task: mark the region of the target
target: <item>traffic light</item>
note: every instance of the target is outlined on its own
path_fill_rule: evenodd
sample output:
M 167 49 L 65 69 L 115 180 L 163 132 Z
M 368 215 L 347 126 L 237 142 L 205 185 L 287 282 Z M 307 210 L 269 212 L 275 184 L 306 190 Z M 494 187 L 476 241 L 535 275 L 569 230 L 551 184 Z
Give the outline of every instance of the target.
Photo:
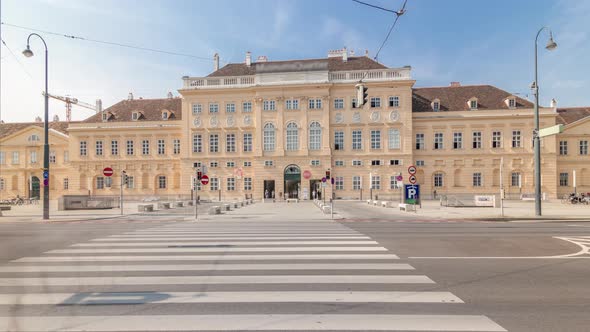
M 330 174 L 331 176 L 330 171 L 329 169 L 327 172 L 326 170 L 326 176 L 325 176 L 328 181 L 330 178 Z
M 197 179 L 200 180 L 202 179 L 202 173 L 203 172 L 199 171 L 197 173 Z
M 129 179 L 128 175 L 124 174 L 124 184 L 127 185 L 129 184 Z
M 356 85 L 357 91 L 357 106 L 358 108 L 362 108 L 362 106 L 368 102 L 368 87 L 362 84 L 358 84 Z

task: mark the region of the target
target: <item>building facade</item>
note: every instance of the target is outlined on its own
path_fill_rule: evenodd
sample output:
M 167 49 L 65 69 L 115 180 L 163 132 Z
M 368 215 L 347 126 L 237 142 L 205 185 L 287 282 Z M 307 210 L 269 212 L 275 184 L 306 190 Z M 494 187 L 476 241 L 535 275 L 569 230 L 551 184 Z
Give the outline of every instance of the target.
M 219 67 L 217 56 L 213 73 L 205 77 L 184 77 L 179 98 L 141 99 L 128 98 L 81 122 L 59 124 L 61 130 L 53 130 L 50 139 L 57 160 L 51 166 L 51 198 L 67 194 L 118 195 L 123 170 L 130 177 L 125 192 L 127 197 L 191 197 L 193 188 L 202 199 L 232 199 L 246 196 L 284 198 L 336 197 L 357 199 L 366 197 L 399 198 L 401 182 L 407 183 L 409 165 L 417 166 L 417 179 L 425 198 L 441 194 L 498 194 L 502 182 L 508 197 L 517 198 L 534 192 L 532 131 L 534 106 L 528 101 L 489 85 L 461 86 L 458 82 L 446 87 L 415 88 L 410 67 L 389 68 L 365 56 L 352 56 L 345 50 L 330 51 L 328 58 L 284 61 L 272 61 L 260 56 L 255 62 L 248 51 L 244 62 Z M 542 128 L 558 124 L 565 124 L 565 133 L 542 139 L 542 190 L 549 199 L 573 191 L 575 169 L 577 191 L 590 191 L 588 144 L 590 129 L 590 111 L 586 109 L 559 109 L 554 106 L 540 108 Z M 40 144 L 25 140 L 40 128 L 38 124 L 17 128 L 12 124 L 1 124 L 0 129 L 12 133 L 0 137 L 0 196 L 33 196 L 30 183 L 41 174 L 40 168 L 27 161 L 12 164 L 11 154 L 30 155 Z M 368 89 L 367 103 L 359 108 L 355 86 L 360 82 Z M 208 185 L 202 185 L 194 178 L 198 167 L 210 178 Z M 104 167 L 112 167 L 116 174 L 111 178 L 101 175 Z M 334 181 L 321 185 L 328 172 Z M 59 161 L 65 153 L 69 159 Z

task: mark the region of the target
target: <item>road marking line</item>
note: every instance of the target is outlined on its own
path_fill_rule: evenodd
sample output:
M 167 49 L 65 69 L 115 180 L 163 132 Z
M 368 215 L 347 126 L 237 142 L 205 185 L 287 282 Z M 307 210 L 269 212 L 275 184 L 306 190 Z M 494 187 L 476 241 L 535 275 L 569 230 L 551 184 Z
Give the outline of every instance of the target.
M 50 254 L 97 253 L 144 253 L 165 252 L 169 253 L 192 252 L 303 252 L 312 251 L 323 252 L 346 251 L 354 252 L 357 251 L 387 251 L 387 249 L 383 247 L 220 247 L 216 248 L 131 248 L 121 248 L 105 249 L 101 248 L 97 249 L 60 249 L 47 251 L 46 253 Z
M 60 305 L 135 304 L 160 303 L 299 303 L 303 302 L 326 303 L 449 303 L 459 304 L 464 303 L 461 299 L 449 292 L 424 292 L 350 291 L 259 291 L 255 292 L 89 292 L 67 293 L 0 294 L 0 305 Z
M 267 255 L 263 254 L 253 255 L 232 255 L 221 254 L 217 255 L 169 255 L 147 256 L 140 255 L 126 256 L 54 256 L 26 257 L 13 260 L 12 262 L 23 263 L 54 262 L 85 262 L 108 261 L 116 262 L 119 261 L 127 262 L 146 261 L 237 261 L 246 260 L 251 261 L 256 260 L 260 261 L 269 260 L 283 260 L 287 261 L 294 260 L 398 260 L 399 256 L 392 254 L 299 254 Z
M 103 277 L 56 277 L 34 278 L 0 278 L 0 286 L 6 287 L 23 286 L 88 286 L 92 285 L 103 286 L 128 285 L 175 285 L 182 284 L 186 285 L 221 284 L 306 284 L 310 283 L 327 284 L 399 284 L 427 284 L 434 283 L 431 279 L 423 275 L 267 275 L 261 276 L 165 276 Z
M 276 264 L 269 263 L 265 264 L 223 264 L 159 265 L 87 265 L 57 266 L 53 265 L 47 266 L 33 266 L 29 265 L 7 266 L 0 266 L 0 273 L 22 273 L 45 272 L 105 272 L 128 271 L 226 271 L 249 270 L 413 270 L 414 268 L 407 264 L 377 263 L 302 263 Z
M 379 245 L 376 241 L 357 240 L 353 241 L 344 241 L 340 240 L 334 241 L 294 241 L 281 240 L 277 241 L 233 241 L 203 242 L 199 241 L 187 242 L 180 242 L 176 241 L 172 242 L 144 242 L 122 243 L 98 243 L 98 242 L 74 244 L 69 247 L 149 247 L 188 246 L 192 245 L 199 246 L 209 246 L 238 245 L 242 246 L 247 245 Z
M 319 331 L 332 330 L 355 331 L 361 330 L 382 331 L 402 330 L 421 331 L 484 331 L 493 332 L 506 330 L 485 316 L 479 315 L 374 315 L 353 314 L 347 315 L 341 314 L 331 315 L 297 314 L 252 314 L 250 315 L 131 315 L 109 316 L 54 316 L 48 317 L 26 316 L 17 316 L 0 319 L 0 330 L 12 330 L 17 329 L 22 332 L 45 331 L 62 331 L 66 332 L 79 331 L 97 332 L 124 331 L 234 331 L 265 331 L 282 330 L 287 331 L 300 330 Z
M 104 242 L 125 241 L 141 241 L 145 240 L 154 241 L 161 241 L 204 240 L 245 240 L 243 239 L 252 240 L 342 240 L 365 239 L 371 239 L 367 236 L 296 236 L 286 237 L 282 236 L 252 237 L 226 237 L 204 236 L 185 236 L 175 235 L 171 236 L 165 235 L 152 235 L 148 236 L 136 235 L 131 236 L 113 236 L 105 238 L 94 239 L 90 241 Z

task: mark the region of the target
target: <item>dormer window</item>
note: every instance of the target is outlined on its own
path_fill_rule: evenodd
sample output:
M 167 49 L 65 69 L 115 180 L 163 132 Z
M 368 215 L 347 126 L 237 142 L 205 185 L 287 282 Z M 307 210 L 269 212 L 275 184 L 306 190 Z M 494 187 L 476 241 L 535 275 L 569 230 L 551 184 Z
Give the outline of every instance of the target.
M 139 119 L 139 112 L 133 112 L 132 115 L 132 120 L 135 121 Z
M 169 116 L 167 111 L 163 111 L 162 114 L 162 120 L 167 120 Z
M 434 112 L 439 112 L 440 110 L 440 103 L 439 99 L 435 99 L 432 103 L 431 105 Z
M 509 97 L 507 100 L 508 107 L 511 109 L 516 108 L 516 98 L 513 97 Z
M 478 102 L 477 98 L 472 98 L 468 101 L 468 105 L 470 109 L 471 110 L 477 110 L 478 108 Z
M 103 112 L 102 115 L 102 121 L 107 121 L 108 119 L 108 114 L 105 112 Z

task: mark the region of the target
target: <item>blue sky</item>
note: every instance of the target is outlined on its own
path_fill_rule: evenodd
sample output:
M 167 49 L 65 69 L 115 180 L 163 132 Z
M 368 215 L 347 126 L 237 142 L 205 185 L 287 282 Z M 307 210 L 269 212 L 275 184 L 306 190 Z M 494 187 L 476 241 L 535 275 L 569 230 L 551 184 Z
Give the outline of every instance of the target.
M 366 48 L 373 57 L 393 20 L 392 14 L 360 5 L 350 0 L 330 0 L 168 1 L 2 0 L 2 22 L 83 37 L 191 54 L 210 59 L 218 51 L 222 62 L 244 62 L 245 51 L 251 51 L 254 58 L 264 54 L 271 60 L 327 57 L 327 51 L 345 46 L 362 55 Z M 472 1 L 408 0 L 407 10 L 379 56 L 379 61 L 390 67 L 412 66 L 416 86 L 447 86 L 452 80 L 465 84 L 492 84 L 511 92 L 529 95 L 533 74 L 533 48 L 536 31 L 544 25 L 550 25 L 559 48 L 550 53 L 543 48 L 549 35 L 540 36 L 539 71 L 541 103 L 546 104 L 555 97 L 561 106 L 590 106 L 590 26 L 587 21 L 590 16 L 590 0 Z M 73 96 L 92 103 L 100 97 L 106 107 L 125 98 L 130 91 L 137 97 L 150 98 L 165 97 L 168 90 L 176 94 L 183 75 L 205 76 L 213 69 L 213 61 L 141 51 L 42 34 L 49 46 L 50 93 Z M 19 61 L 2 44 L 1 65 L 2 119 L 8 122 L 29 121 L 43 114 L 43 44 L 35 39 L 30 44 L 36 56 L 26 59 L 22 54 L 29 31 L 2 25 L 2 37 Z M 402 0 L 366 0 L 371 3 L 394 9 L 401 7 Z M 50 113 L 65 119 L 64 104 L 50 100 Z M 92 111 L 74 107 L 74 120 L 90 116 Z

